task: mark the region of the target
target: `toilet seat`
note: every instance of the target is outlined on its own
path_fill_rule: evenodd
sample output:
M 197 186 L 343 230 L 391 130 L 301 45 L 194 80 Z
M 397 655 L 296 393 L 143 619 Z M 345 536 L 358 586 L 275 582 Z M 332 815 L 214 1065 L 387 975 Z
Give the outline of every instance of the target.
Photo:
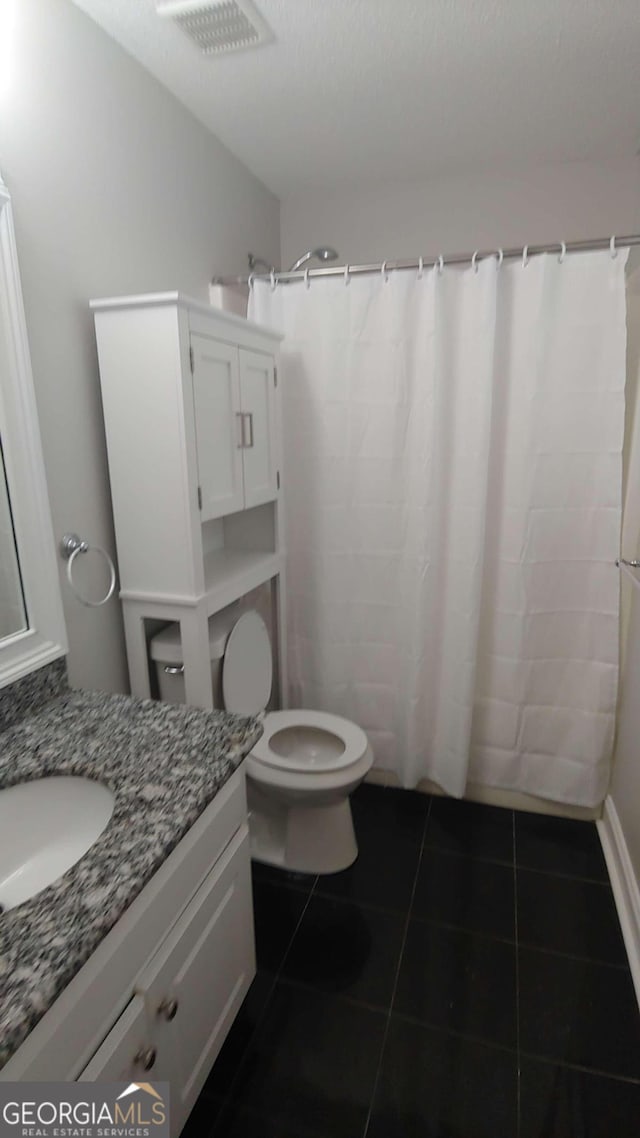
M 355 724 L 339 716 L 324 712 L 301 709 L 270 712 L 265 718 L 263 735 L 255 745 L 251 753 L 252 757 L 271 767 L 312 775 L 327 771 L 341 770 L 359 762 L 367 752 L 369 745 L 364 731 Z
M 255 778 L 262 767 L 265 779 L 288 783 L 292 791 L 300 778 L 308 788 L 317 783 L 341 786 L 365 758 L 367 770 L 371 764 L 369 742 L 363 730 L 348 720 L 327 712 L 302 709 L 269 712 L 265 717 L 263 735 L 254 746 L 247 761 L 248 772 Z M 225 709 L 237 713 L 255 716 L 264 711 L 270 695 L 272 680 L 272 660 L 269 634 L 263 620 L 257 612 L 251 610 L 244 613 L 234 625 L 226 644 L 222 681 Z

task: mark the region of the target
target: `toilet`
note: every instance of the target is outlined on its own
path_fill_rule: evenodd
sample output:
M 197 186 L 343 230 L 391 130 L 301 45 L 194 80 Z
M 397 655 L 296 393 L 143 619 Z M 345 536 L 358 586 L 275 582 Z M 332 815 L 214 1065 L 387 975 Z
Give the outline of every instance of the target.
M 265 712 L 263 734 L 245 760 L 252 858 L 292 871 L 319 874 L 334 873 L 350 866 L 358 854 L 348 797 L 372 768 L 373 754 L 365 732 L 353 722 L 327 712 L 297 709 Z M 252 717 L 264 713 L 270 698 L 273 678 L 271 645 L 268 631 L 262 618 L 255 610 L 241 611 L 236 603 L 209 621 L 209 639 L 214 706 Z M 161 698 L 178 703 L 185 702 L 180 630 L 176 623 L 153 637 L 149 650 L 156 667 Z

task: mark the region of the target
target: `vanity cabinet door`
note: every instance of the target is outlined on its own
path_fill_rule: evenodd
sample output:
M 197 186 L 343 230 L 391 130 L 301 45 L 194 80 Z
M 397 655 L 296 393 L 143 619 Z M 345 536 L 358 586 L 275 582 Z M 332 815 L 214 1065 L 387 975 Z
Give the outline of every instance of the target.
M 239 349 L 241 396 L 244 433 L 243 441 L 244 497 L 245 509 L 263 504 L 276 498 L 278 491 L 277 482 L 275 434 L 275 367 L 273 358 L 265 354 Z
M 171 1097 L 172 1133 L 179 1133 L 208 1074 L 255 973 L 255 961 L 248 829 L 245 823 L 236 834 L 136 984 L 147 1005 L 150 1036 L 159 1056 L 172 1056 Z
M 200 335 L 191 335 L 191 344 L 197 461 L 200 496 L 201 520 L 207 521 L 242 509 L 244 504 L 243 483 L 243 425 L 240 402 L 240 384 L 237 348 Z
M 78 1077 L 77 1081 L 138 1081 L 145 1073 L 145 1065 L 149 1063 L 153 1055 L 155 1067 L 155 1057 L 149 1038 L 148 1024 L 144 1000 L 139 996 L 134 996 L 121 1015 L 87 1066 Z M 150 1068 L 146 1078 L 158 1078 L 157 1072 Z

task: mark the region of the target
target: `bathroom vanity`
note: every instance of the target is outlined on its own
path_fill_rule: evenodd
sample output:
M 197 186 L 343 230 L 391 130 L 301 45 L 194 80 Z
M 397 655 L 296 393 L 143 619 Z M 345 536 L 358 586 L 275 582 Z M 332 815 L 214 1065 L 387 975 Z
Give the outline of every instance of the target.
M 263 732 L 258 719 L 99 692 L 69 691 L 66 679 L 67 642 L 33 386 L 9 193 L 0 179 L 0 533 L 0 579 L 9 583 L 0 612 L 0 791 L 13 787 L 20 792 L 4 802 L 4 810 L 19 812 L 0 839 L 0 951 L 0 1080 L 168 1080 L 171 1085 L 171 1133 L 179 1135 L 255 973 L 250 865 L 243 760 Z M 22 787 L 37 780 L 69 778 L 102 784 L 108 811 L 75 855 L 53 870 L 51 854 L 67 856 L 64 827 L 56 829 L 54 846 L 48 846 L 29 802 L 40 801 L 41 820 L 51 814 L 51 795 L 64 798 L 71 788 Z M 216 564 L 243 562 L 245 580 L 278 572 L 279 556 L 251 554 L 237 537 L 235 553 L 220 552 Z M 149 488 L 142 475 L 161 470 L 141 438 L 145 454 L 129 487 Z M 26 868 L 35 850 L 41 873 L 19 891 L 8 884 Z M 190 555 L 169 527 L 166 563 L 173 566 Z M 169 498 L 158 483 L 156 519 L 168 525 Z M 248 450 L 254 437 L 251 407 L 240 408 Z M 193 655 L 199 624 L 186 615 L 187 651 Z M 194 489 L 190 503 L 179 492 L 171 501 L 192 520 Z M 256 488 L 246 483 L 249 460 L 244 465 L 243 502 L 256 502 Z M 166 403 L 164 425 L 181 420 L 178 405 Z M 157 349 L 169 372 L 173 366 L 162 337 Z M 247 344 L 246 366 L 263 365 Z M 218 524 L 209 504 L 202 528 Z M 190 614 L 212 600 L 179 607 Z M 140 532 L 140 558 L 151 555 Z M 211 546 L 222 535 L 205 531 Z M 146 392 L 154 406 L 159 392 Z M 192 333 L 201 317 L 194 311 Z
M 249 845 L 242 759 L 260 736 L 262 726 L 254 719 L 99 693 L 69 692 L 62 681 L 53 696 L 2 734 L 0 788 L 44 776 L 84 775 L 103 783 L 115 794 L 115 809 L 106 829 L 80 861 L 47 889 L 0 917 L 0 1072 L 0 1080 L 167 1080 L 171 1084 L 171 1133 L 179 1135 L 255 973 Z

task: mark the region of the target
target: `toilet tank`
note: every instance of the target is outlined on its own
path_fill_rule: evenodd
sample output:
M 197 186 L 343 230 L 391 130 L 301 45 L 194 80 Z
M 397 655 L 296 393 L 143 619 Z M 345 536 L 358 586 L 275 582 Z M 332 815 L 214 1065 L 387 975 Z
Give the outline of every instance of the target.
M 150 655 L 155 667 L 160 697 L 164 701 L 179 704 L 186 704 L 183 657 L 179 622 L 169 625 L 150 640 Z M 210 666 L 214 708 L 223 708 L 222 687 L 222 667 L 227 640 L 240 614 L 240 605 L 236 602 L 210 618 L 208 623 Z

